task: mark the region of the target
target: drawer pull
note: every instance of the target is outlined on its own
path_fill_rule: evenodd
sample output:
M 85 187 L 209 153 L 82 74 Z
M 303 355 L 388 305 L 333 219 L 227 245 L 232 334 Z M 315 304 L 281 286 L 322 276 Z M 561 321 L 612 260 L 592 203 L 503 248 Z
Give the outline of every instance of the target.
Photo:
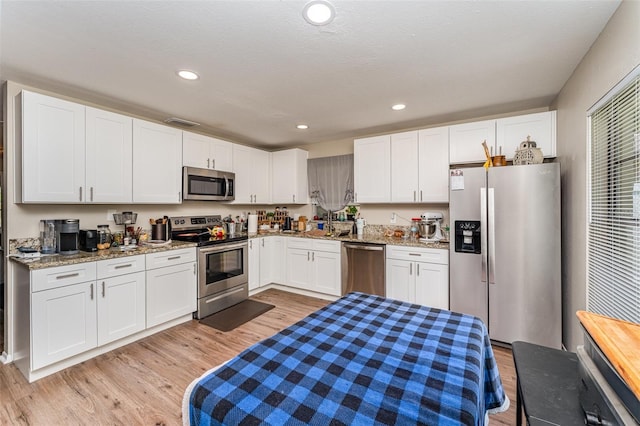
M 419 256 L 417 257 L 423 256 L 419 253 L 409 253 L 410 256 Z
M 73 273 L 69 274 L 56 276 L 56 280 L 65 279 L 74 277 L 79 276 L 79 273 Z
M 131 267 L 134 265 L 131 264 L 127 264 L 123 265 L 117 265 L 116 264 L 115 269 L 119 269 Z
M 170 257 L 166 260 L 172 261 L 170 260 L 176 260 L 181 258 L 181 256 L 172 256 L 174 257 Z

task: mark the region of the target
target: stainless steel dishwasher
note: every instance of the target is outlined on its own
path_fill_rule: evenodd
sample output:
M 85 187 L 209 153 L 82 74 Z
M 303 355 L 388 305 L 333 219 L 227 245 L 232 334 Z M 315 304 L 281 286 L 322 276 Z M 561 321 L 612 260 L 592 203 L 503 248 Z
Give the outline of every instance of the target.
M 341 263 L 342 271 L 342 293 L 343 295 L 353 291 L 357 291 L 381 296 L 385 296 L 385 244 L 380 244 L 353 242 L 342 242 L 342 249 Z

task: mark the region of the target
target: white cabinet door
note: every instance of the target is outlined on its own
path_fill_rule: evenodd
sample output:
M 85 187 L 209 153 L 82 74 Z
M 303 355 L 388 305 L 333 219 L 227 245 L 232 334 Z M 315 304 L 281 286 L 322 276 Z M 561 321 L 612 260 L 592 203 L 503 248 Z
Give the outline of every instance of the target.
M 481 121 L 449 126 L 449 160 L 450 164 L 458 164 L 484 162 L 486 159 L 484 150 L 481 143 L 486 140 L 488 148 L 495 147 L 496 133 L 496 120 L 485 120 Z
M 254 203 L 266 204 L 270 203 L 271 194 L 270 157 L 270 153 L 268 152 L 244 146 L 233 144 L 233 170 L 235 174 L 235 204 L 256 204 Z
M 281 237 L 271 237 L 267 239 L 267 248 L 271 258 L 271 262 L 270 266 L 271 270 L 271 277 L 270 282 L 281 284 L 284 284 L 286 280 L 286 259 L 285 255 L 286 251 L 285 246 L 285 238 Z
M 98 345 L 103 345 L 138 332 L 144 330 L 146 317 L 145 312 L 145 272 L 139 272 L 102 279 L 97 282 Z
M 311 251 L 311 263 L 313 278 L 313 282 L 311 290 L 318 292 L 337 296 L 341 296 L 341 272 L 340 253 L 325 252 L 319 251 Z
M 132 118 L 122 115 L 89 107 L 86 107 L 86 174 L 85 201 L 99 203 L 132 203 Z
M 527 137 L 536 142 L 538 148 L 540 148 L 545 157 L 556 157 L 556 111 L 543 112 L 512 117 L 499 119 L 497 121 L 497 133 L 496 146 L 502 146 L 502 153 L 505 155 L 507 160 L 512 160 L 521 142 L 527 140 Z
M 141 120 L 133 119 L 133 203 L 181 203 L 182 174 L 182 131 L 166 126 Z
M 413 262 L 393 259 L 386 259 L 386 296 L 390 298 L 407 302 L 413 303 L 415 296 L 415 283 L 413 267 Z
M 84 202 L 86 196 L 83 192 L 85 181 L 85 106 L 32 92 L 22 91 L 22 192 L 21 201 L 25 203 L 55 202 L 60 203 L 77 203 Z
M 211 137 L 188 132 L 183 132 L 183 165 L 186 166 L 213 169 L 223 171 L 232 171 L 233 167 L 232 158 L 232 143 Z
M 370 203 L 389 202 L 391 199 L 390 135 L 384 135 L 369 138 L 357 139 L 354 142 L 354 192 L 355 202 L 360 203 Z
M 196 311 L 196 262 L 191 262 L 146 271 L 146 324 L 148 328 Z
M 391 153 L 390 157 L 391 165 L 391 201 L 403 203 L 420 202 L 418 190 L 419 173 L 420 165 L 418 155 L 418 131 L 411 131 L 391 135 Z
M 96 282 L 86 282 L 43 291 L 35 292 L 31 294 L 32 344 L 31 371 L 37 369 L 91 349 L 97 347 L 96 306 Z
M 308 200 L 307 166 L 308 152 L 301 149 L 290 149 L 271 153 L 272 199 L 272 203 L 281 204 L 306 204 Z
M 419 194 L 418 198 L 419 202 L 438 203 L 448 203 L 449 199 L 449 127 L 439 127 L 437 128 L 423 129 L 418 132 L 418 153 L 419 177 L 418 188 Z
M 310 258 L 311 254 L 310 250 L 290 248 L 286 248 L 286 284 L 301 289 L 312 290 L 311 279 Z
M 431 307 L 449 310 L 449 294 L 448 265 L 417 262 L 414 263 L 415 277 L 415 303 Z
M 261 277 L 261 255 L 260 246 L 264 239 L 265 238 L 251 238 L 248 243 L 248 259 L 249 265 L 248 274 L 249 272 L 248 279 L 249 291 L 255 290 L 256 288 L 260 287 Z

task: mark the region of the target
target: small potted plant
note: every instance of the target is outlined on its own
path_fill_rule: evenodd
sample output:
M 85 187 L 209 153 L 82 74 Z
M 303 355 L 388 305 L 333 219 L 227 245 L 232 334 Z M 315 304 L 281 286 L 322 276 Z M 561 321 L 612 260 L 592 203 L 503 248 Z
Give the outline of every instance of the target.
M 354 205 L 348 205 L 345 209 L 345 210 L 347 214 L 347 220 L 349 220 L 353 221 L 355 218 L 355 216 L 358 212 L 358 207 Z

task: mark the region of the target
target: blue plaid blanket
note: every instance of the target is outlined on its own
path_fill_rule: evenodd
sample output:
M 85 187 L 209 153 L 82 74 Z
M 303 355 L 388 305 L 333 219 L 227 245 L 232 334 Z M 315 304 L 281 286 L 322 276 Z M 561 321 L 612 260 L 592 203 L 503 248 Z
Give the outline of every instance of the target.
M 281 425 L 354 425 L 358 424 L 401 425 L 415 424 L 436 425 L 484 425 L 486 411 L 500 407 L 506 399 L 485 325 L 475 317 L 360 293 L 350 293 L 273 336 L 250 347 L 216 371 L 199 380 L 189 395 L 189 422 L 193 425 L 249 425 L 258 424 Z

